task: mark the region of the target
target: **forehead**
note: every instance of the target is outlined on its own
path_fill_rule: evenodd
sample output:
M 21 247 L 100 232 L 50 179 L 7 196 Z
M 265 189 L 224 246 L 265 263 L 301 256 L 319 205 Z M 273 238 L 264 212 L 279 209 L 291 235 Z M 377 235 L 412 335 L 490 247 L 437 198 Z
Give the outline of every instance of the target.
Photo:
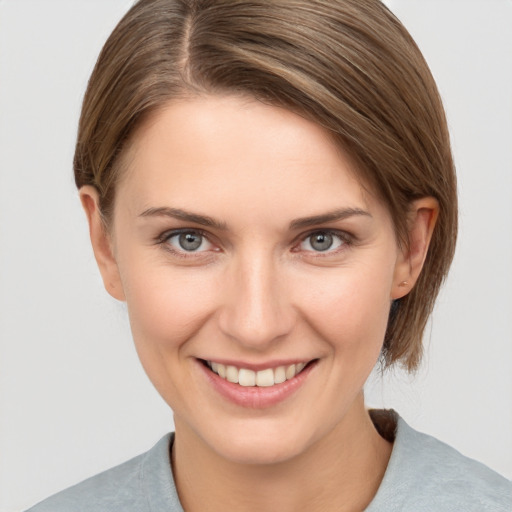
M 368 203 L 376 201 L 358 179 L 355 163 L 334 141 L 326 130 L 316 124 L 282 108 L 267 105 L 252 99 L 229 96 L 206 96 L 189 99 L 172 101 L 146 121 L 134 135 L 125 160 L 125 175 L 119 186 L 118 201 L 129 198 L 137 209 L 180 203 L 179 207 L 188 208 L 207 203 L 220 211 L 231 203 L 236 203 L 256 213 L 263 211 L 270 215 L 280 215 L 280 207 L 297 210 L 334 209 L 341 207 L 368 208 Z

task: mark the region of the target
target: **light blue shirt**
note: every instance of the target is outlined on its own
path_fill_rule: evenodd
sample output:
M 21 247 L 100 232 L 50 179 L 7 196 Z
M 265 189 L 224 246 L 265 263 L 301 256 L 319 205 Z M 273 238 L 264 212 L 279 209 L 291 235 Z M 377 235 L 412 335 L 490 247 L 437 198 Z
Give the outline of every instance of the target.
M 385 475 L 377 493 L 365 512 L 512 512 L 512 483 L 480 463 L 466 457 L 447 445 L 408 426 L 404 420 L 397 416 L 395 439 L 392 452 Z M 174 438 L 172 433 L 164 437 L 149 451 L 57 494 L 35 506 L 26 512 L 183 512 L 176 489 L 170 464 L 170 449 Z

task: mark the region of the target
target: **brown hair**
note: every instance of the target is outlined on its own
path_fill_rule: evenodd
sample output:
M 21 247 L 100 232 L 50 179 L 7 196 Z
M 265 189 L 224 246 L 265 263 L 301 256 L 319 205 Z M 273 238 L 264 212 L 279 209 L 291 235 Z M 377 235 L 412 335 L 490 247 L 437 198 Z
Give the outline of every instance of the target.
M 74 162 L 76 186 L 93 185 L 99 190 L 101 211 L 108 224 L 112 213 L 116 186 L 120 173 L 119 157 L 129 138 L 145 118 L 173 98 L 205 93 L 226 93 L 250 95 L 262 101 L 287 108 L 326 128 L 357 161 L 359 175 L 386 204 L 393 218 L 399 242 L 407 245 L 407 214 L 411 201 L 431 195 L 439 201 L 440 212 L 424 267 L 416 286 L 408 295 L 393 304 L 382 353 L 386 366 L 399 361 L 410 370 L 416 368 L 421 357 L 423 331 L 454 253 L 457 228 L 456 180 L 444 110 L 432 75 L 416 44 L 397 18 L 378 0 L 140 0 L 124 16 L 104 46 L 90 80 L 84 100 Z

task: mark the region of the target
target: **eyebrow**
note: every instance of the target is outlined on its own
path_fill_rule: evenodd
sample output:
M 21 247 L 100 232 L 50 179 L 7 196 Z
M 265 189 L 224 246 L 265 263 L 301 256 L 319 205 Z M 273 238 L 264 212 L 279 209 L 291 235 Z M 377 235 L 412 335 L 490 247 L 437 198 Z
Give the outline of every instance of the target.
M 228 229 L 226 222 L 220 222 L 208 216 L 199 214 L 176 208 L 166 207 L 153 207 L 142 212 L 138 217 L 168 217 L 194 223 L 224 231 Z M 345 208 L 331 211 L 323 214 L 296 219 L 290 222 L 289 227 L 290 230 L 296 230 L 321 224 L 333 222 L 356 216 L 360 216 L 373 217 L 370 213 L 364 210 L 357 208 Z
M 370 213 L 364 210 L 357 208 L 344 208 L 331 211 L 324 214 L 296 219 L 291 222 L 289 226 L 290 230 L 300 229 L 326 223 L 334 222 L 355 216 L 360 216 L 373 217 Z
M 141 213 L 138 217 L 168 217 L 177 219 L 221 230 L 227 230 L 227 226 L 224 222 L 220 222 L 208 216 L 190 212 L 181 209 L 166 207 L 156 207 L 154 208 L 150 208 Z

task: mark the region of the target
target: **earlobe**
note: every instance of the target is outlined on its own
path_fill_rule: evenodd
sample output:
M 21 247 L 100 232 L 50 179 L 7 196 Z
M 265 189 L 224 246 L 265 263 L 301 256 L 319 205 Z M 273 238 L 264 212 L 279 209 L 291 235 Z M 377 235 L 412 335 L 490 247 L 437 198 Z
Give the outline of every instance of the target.
M 422 270 L 439 212 L 439 205 L 436 199 L 432 197 L 424 197 L 413 202 L 411 205 L 408 229 L 409 243 L 408 247 L 404 247 L 396 264 L 391 298 L 396 299 L 400 298 L 408 294 L 414 286 Z
M 99 195 L 97 190 L 92 186 L 86 186 L 80 187 L 79 196 L 88 221 L 90 238 L 94 253 L 103 281 L 105 288 L 110 295 L 120 301 L 124 301 L 125 298 L 117 264 L 112 247 L 111 238 L 104 223 L 99 207 Z

